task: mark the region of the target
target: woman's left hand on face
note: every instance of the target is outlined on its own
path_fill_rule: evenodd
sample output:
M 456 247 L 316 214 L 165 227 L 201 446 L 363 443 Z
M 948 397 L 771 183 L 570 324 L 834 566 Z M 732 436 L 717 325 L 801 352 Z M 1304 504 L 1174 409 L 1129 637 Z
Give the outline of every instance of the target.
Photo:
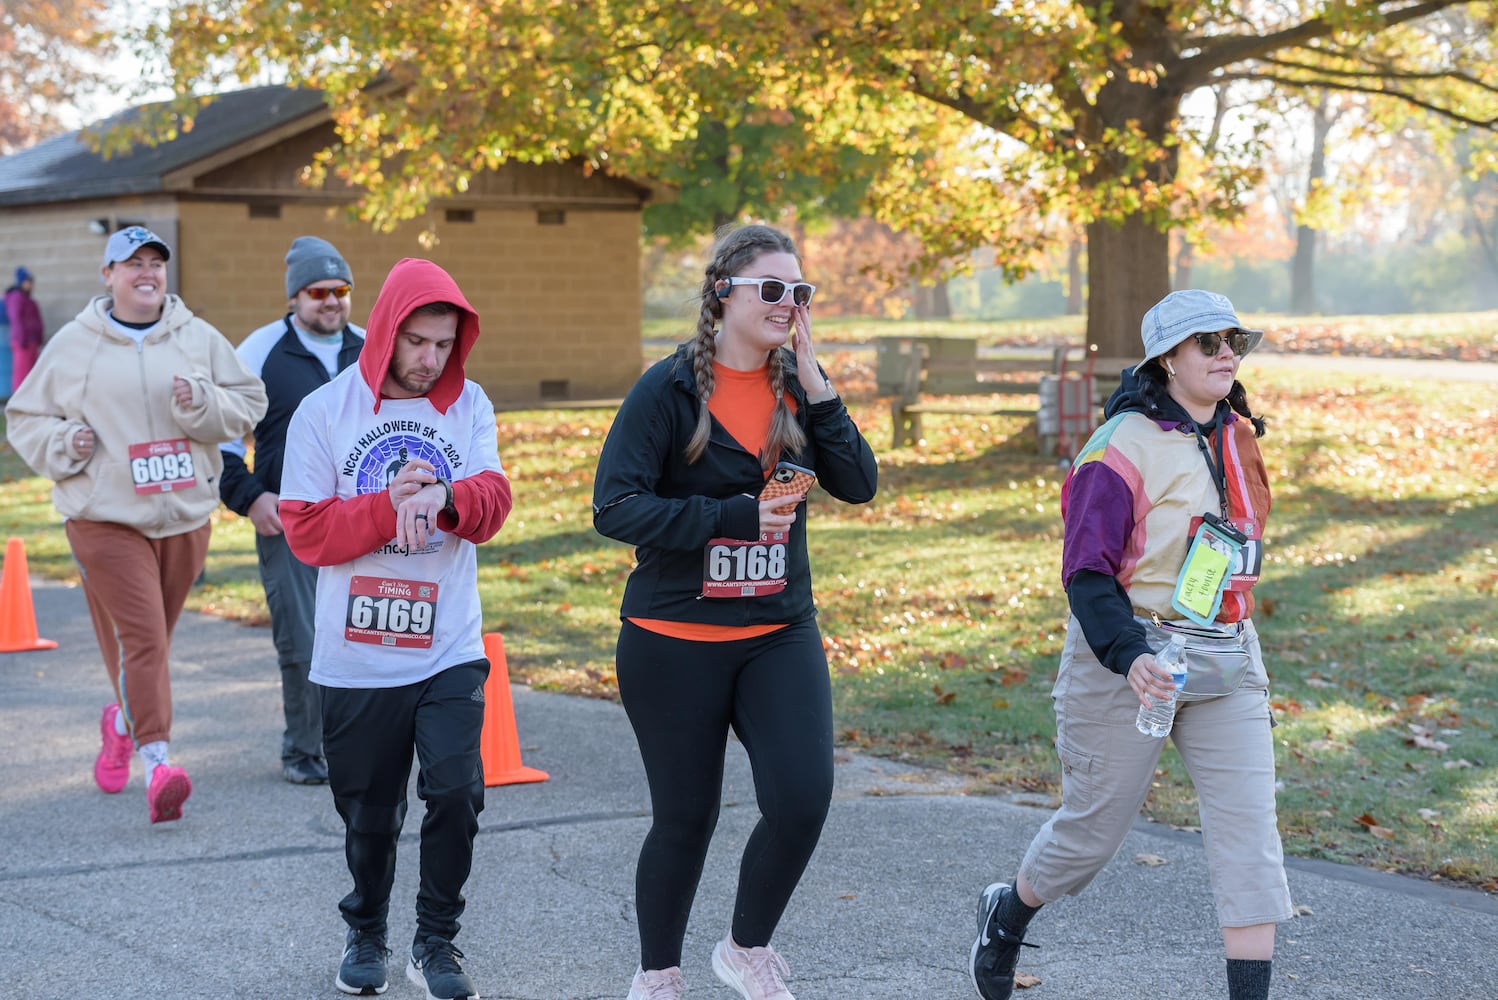
M 792 320 L 795 332 L 795 352 L 798 364 L 798 376 L 804 389 L 810 394 L 816 394 L 822 392 L 824 381 L 816 361 L 811 333 L 811 320 L 809 306 L 792 306 Z

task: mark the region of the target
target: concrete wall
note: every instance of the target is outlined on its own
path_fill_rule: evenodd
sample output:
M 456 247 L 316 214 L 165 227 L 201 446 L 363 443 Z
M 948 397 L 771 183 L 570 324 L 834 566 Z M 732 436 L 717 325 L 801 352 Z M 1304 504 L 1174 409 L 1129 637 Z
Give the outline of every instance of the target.
M 181 292 L 190 306 L 236 343 L 253 329 L 285 314 L 284 255 L 296 235 L 316 235 L 335 243 L 354 272 L 353 320 L 363 325 L 389 268 L 402 257 L 427 257 L 449 270 L 480 315 L 482 335 L 468 362 L 467 375 L 480 383 L 497 403 L 541 400 L 544 382 L 552 394 L 574 399 L 621 396 L 640 372 L 639 211 L 565 211 L 561 223 L 546 222 L 532 209 L 474 209 L 471 222 L 439 222 L 436 245 L 425 250 L 417 240 L 423 225 L 409 222 L 390 234 L 375 233 L 365 224 L 347 222 L 339 209 L 292 203 L 280 205 L 280 218 L 253 218 L 243 202 L 183 201 L 180 209 Z

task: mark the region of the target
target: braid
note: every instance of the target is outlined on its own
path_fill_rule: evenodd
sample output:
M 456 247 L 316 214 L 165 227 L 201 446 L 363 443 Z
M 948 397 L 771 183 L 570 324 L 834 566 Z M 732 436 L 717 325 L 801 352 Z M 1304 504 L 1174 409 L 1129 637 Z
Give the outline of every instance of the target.
M 714 315 L 706 300 L 704 300 L 690 349 L 694 383 L 700 403 L 697 423 L 683 454 L 689 464 L 699 460 L 705 452 L 709 439 L 711 427 L 711 417 L 707 402 L 714 390 L 713 360 L 716 352 L 716 339 L 714 335 Z
M 1226 398 L 1233 410 L 1250 421 L 1254 428 L 1256 437 L 1262 437 L 1266 433 L 1267 427 L 1265 419 L 1252 413 L 1246 398 L 1246 393 L 1241 383 L 1235 380 Z
M 1150 415 L 1159 416 L 1166 401 L 1170 399 L 1167 387 L 1168 378 L 1163 368 L 1156 359 L 1150 362 L 1136 367 L 1135 372 L 1139 379 L 1139 395 Z
M 782 352 L 778 349 L 771 352 L 768 365 L 770 386 L 775 401 L 771 421 L 760 457 L 762 468 L 768 473 L 783 451 L 798 455 L 807 444 L 806 434 L 794 417 L 785 401 L 785 373 L 781 358 Z

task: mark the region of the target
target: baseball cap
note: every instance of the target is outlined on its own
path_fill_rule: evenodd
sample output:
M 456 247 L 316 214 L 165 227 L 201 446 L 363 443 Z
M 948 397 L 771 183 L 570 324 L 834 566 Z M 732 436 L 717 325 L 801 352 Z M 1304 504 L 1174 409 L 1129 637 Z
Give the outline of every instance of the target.
M 1141 325 L 1145 362 L 1158 357 L 1196 333 L 1215 332 L 1236 328 L 1250 335 L 1245 355 L 1258 346 L 1263 337 L 1263 330 L 1248 329 L 1240 321 L 1230 300 L 1221 294 L 1197 289 L 1173 291 L 1146 312 Z
M 141 246 L 153 246 L 161 253 L 164 259 L 171 259 L 171 249 L 167 243 L 153 232 L 143 226 L 135 225 L 120 230 L 112 234 L 107 241 L 103 257 L 103 267 L 108 267 L 117 262 L 129 259 Z

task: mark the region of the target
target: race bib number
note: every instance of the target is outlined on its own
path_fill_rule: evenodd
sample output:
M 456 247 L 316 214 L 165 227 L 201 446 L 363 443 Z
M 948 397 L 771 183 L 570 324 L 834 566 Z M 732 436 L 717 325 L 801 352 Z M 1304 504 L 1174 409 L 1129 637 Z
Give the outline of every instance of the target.
M 128 450 L 129 464 L 135 492 L 139 494 L 158 494 L 196 485 L 196 471 L 187 438 L 131 444 Z
M 404 648 L 431 649 L 438 590 L 436 583 L 354 575 L 350 581 L 345 636 L 348 641 Z
M 786 586 L 786 532 L 762 535 L 757 541 L 722 538 L 711 539 L 706 547 L 702 597 L 713 598 L 759 597 L 782 592 Z

